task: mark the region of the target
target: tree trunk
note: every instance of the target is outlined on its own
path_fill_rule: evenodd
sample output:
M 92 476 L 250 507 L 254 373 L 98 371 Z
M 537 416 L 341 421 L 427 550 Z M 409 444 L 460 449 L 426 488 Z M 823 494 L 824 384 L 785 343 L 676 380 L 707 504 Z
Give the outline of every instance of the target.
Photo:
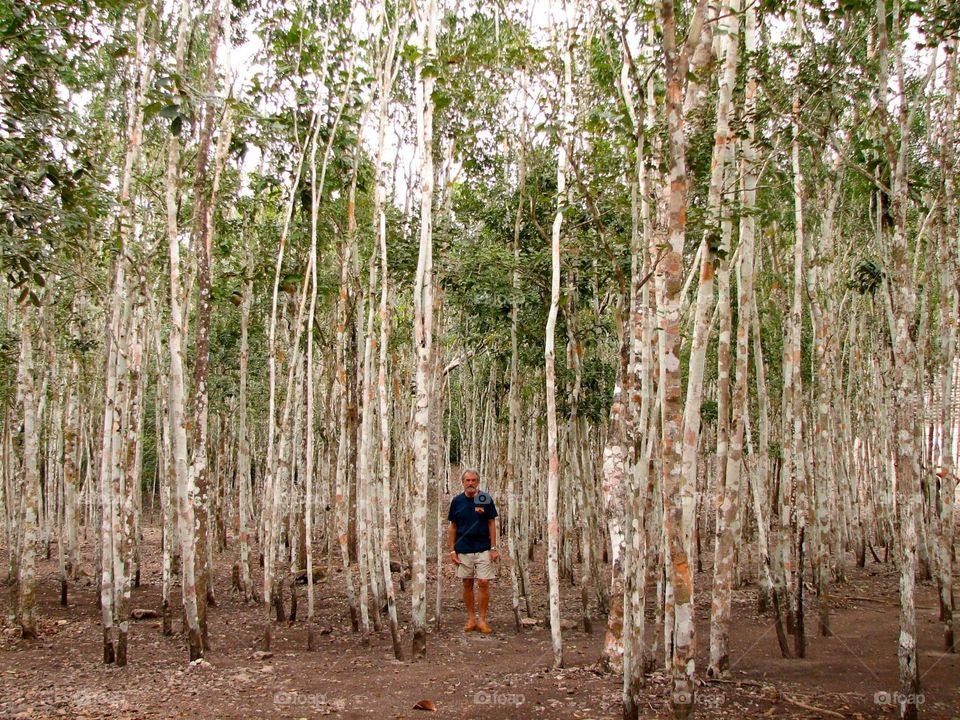
M 36 389 L 33 348 L 32 308 L 28 301 L 21 309 L 21 337 L 17 387 L 17 395 L 22 405 L 23 449 L 21 511 L 20 530 L 22 534 L 16 586 L 18 593 L 16 608 L 16 615 L 23 639 L 35 639 L 39 635 L 35 608 L 37 559 L 37 543 L 39 538 L 40 482 L 38 462 L 39 445 L 38 410 L 38 398 Z
M 420 164 L 420 214 L 419 251 L 414 293 L 414 346 L 416 362 L 416 401 L 413 425 L 414 478 L 412 523 L 413 529 L 412 587 L 412 655 L 415 660 L 426 657 L 426 521 L 429 469 L 431 389 L 430 369 L 432 362 L 433 311 L 432 202 L 434 183 L 433 150 L 433 90 L 435 83 L 435 72 L 423 72 L 435 61 L 437 32 L 439 19 L 436 0 L 416 2 L 416 46 L 419 54 L 415 66 L 415 80 L 417 139 L 417 152 Z
M 676 43 L 676 18 L 673 0 L 661 0 L 660 9 L 666 78 L 665 106 L 669 152 L 667 185 L 669 189 L 667 219 L 668 249 L 661 261 L 657 278 L 660 337 L 661 438 L 665 541 L 670 583 L 668 590 L 672 591 L 672 617 L 667 616 L 668 661 L 672 676 L 671 703 L 674 717 L 680 720 L 692 715 L 694 704 L 694 669 L 693 576 L 690 561 L 695 488 L 690 485 L 695 476 L 684 473 L 684 455 L 690 439 L 685 436 L 686 423 L 681 388 L 681 314 L 683 279 L 683 255 L 686 233 L 687 195 L 686 142 L 682 102 L 693 38 L 699 38 L 707 3 L 701 0 L 691 21 L 685 46 L 679 50 Z M 696 444 L 695 436 L 691 441 L 695 452 Z M 696 421 L 699 426 L 699 402 Z
M 743 141 L 745 147 L 743 209 L 740 220 L 736 373 L 729 450 L 725 447 L 726 440 L 718 430 L 718 445 L 716 519 L 710 635 L 710 659 L 707 674 L 714 677 L 722 676 L 729 667 L 729 624 L 732 586 L 735 573 L 736 544 L 739 536 L 740 483 L 745 415 L 749 412 L 748 375 L 749 335 L 753 286 L 753 265 L 755 177 L 752 137 L 748 135 Z M 729 121 L 732 115 L 732 91 L 736 78 L 739 44 L 740 0 L 730 0 L 724 13 L 725 63 L 721 79 L 717 111 L 716 143 L 714 147 L 714 172 L 709 189 L 716 192 L 718 219 L 722 216 L 720 191 L 727 168 L 734 168 L 732 152 L 735 139 L 730 130 Z M 726 358 L 721 350 L 718 386 L 725 381 L 729 394 L 729 338 L 730 328 L 729 267 L 724 257 L 726 288 L 721 290 L 721 322 L 726 331 Z M 744 114 L 751 112 L 756 85 L 750 68 Z M 755 12 L 751 6 L 747 19 L 747 43 L 753 42 Z M 725 422 L 726 407 L 718 410 L 720 424 Z M 729 218 L 723 217 L 724 233 L 729 232 Z M 723 330 L 719 342 L 724 343 Z
M 545 332 L 545 382 L 547 422 L 548 469 L 547 480 L 547 511 L 546 516 L 548 540 L 547 567 L 549 594 L 549 614 L 554 668 L 563 667 L 561 627 L 559 573 L 560 532 L 558 515 L 559 485 L 559 465 L 555 365 L 555 330 L 559 308 L 561 269 L 561 235 L 564 211 L 568 201 L 566 188 L 567 154 L 572 145 L 573 81 L 573 48 L 578 10 L 576 0 L 567 4 L 565 33 L 566 37 L 563 60 L 563 99 L 561 111 L 562 125 L 557 164 L 557 206 L 551 234 L 551 262 L 552 266 L 551 297 Z
M 941 143 L 941 164 L 943 175 L 943 216 L 940 235 L 940 326 L 943 333 L 941 356 L 940 459 L 938 473 L 940 489 L 939 498 L 938 587 L 940 620 L 943 624 L 943 646 L 945 652 L 958 653 L 954 623 L 955 600 L 953 589 L 953 551 L 955 535 L 954 509 L 956 490 L 956 460 L 953 455 L 955 433 L 953 396 L 956 379 L 954 372 L 957 335 L 957 320 L 960 309 L 957 285 L 957 264 L 953 242 L 958 237 L 955 177 L 955 147 L 957 140 L 956 114 L 958 47 L 960 43 L 954 38 L 947 64 L 947 115 L 944 121 Z
M 898 647 L 900 686 L 898 713 L 901 720 L 914 720 L 919 714 L 917 696 L 920 690 L 920 678 L 918 666 L 915 596 L 915 579 L 918 541 L 916 524 L 920 489 L 918 459 L 920 448 L 916 446 L 914 429 L 919 418 L 920 400 L 917 373 L 917 351 L 913 335 L 916 294 L 912 277 L 907 234 L 907 170 L 910 142 L 910 119 L 905 84 L 899 0 L 894 0 L 892 12 L 894 42 L 891 49 L 896 71 L 896 82 L 899 105 L 898 120 L 899 146 L 895 140 L 889 111 L 887 9 L 886 0 L 877 0 L 878 40 L 877 55 L 879 59 L 877 106 L 891 179 L 890 208 L 893 219 L 893 235 L 891 243 L 892 275 L 885 289 L 888 293 L 894 399 L 893 448 L 896 484 L 895 501 L 896 553 L 899 576 L 900 610 L 900 627 Z
M 378 141 L 375 165 L 374 212 L 380 256 L 379 353 L 377 372 L 377 385 L 380 467 L 378 491 L 381 514 L 380 558 L 392 645 L 395 659 L 400 661 L 404 659 L 400 635 L 391 565 L 391 555 L 393 532 L 391 482 L 391 444 L 390 387 L 388 381 L 388 359 L 390 324 L 386 211 L 384 207 L 386 190 L 383 175 L 383 156 L 389 102 L 398 59 L 397 47 L 400 23 L 394 21 L 378 70 L 379 90 Z
M 169 363 L 169 396 L 170 434 L 173 453 L 171 460 L 176 479 L 176 502 L 180 540 L 182 592 L 189 656 L 191 661 L 201 658 L 203 654 L 196 581 L 195 530 L 195 490 L 188 469 L 188 459 L 185 410 L 184 332 L 186 323 L 182 306 L 182 294 L 180 274 L 180 244 L 178 214 L 180 144 L 178 136 L 171 133 L 168 139 L 168 152 L 166 176 L 166 200 L 167 238 L 169 250 L 170 296 Z M 177 71 L 184 74 L 191 11 L 191 0 L 181 0 L 177 48 Z
M 248 403 L 247 395 L 249 359 L 249 322 L 253 291 L 253 278 L 254 268 L 249 233 L 242 230 L 244 256 L 243 285 L 241 304 L 241 329 L 239 369 L 238 419 L 237 442 L 237 470 L 239 533 L 239 553 L 240 585 L 244 600 L 248 603 L 255 600 L 250 553 L 251 553 L 251 501 L 250 442 L 247 429 Z

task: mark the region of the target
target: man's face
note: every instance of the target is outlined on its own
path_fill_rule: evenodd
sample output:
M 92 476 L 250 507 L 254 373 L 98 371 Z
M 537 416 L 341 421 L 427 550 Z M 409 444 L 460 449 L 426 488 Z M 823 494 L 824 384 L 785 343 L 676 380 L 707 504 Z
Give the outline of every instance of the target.
M 462 479 L 465 495 L 469 498 L 473 498 L 478 491 L 479 485 L 479 476 L 475 473 L 467 472 Z

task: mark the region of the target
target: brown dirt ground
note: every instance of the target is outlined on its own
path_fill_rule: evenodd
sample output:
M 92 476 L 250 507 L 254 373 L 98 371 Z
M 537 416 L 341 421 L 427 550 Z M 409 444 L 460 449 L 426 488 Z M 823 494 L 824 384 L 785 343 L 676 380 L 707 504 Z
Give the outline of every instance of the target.
M 263 612 L 230 593 L 232 551 L 218 559 L 216 570 L 217 607 L 210 609 L 211 649 L 206 667 L 188 667 L 182 637 L 162 637 L 159 620 L 131 621 L 128 668 L 101 664 L 101 634 L 94 585 L 88 575 L 70 590 L 69 607 L 60 607 L 55 545 L 52 560 L 41 562 L 38 604 L 42 621 L 39 641 L 21 641 L 10 624 L 8 592 L 0 598 L 0 717 L 182 718 L 309 718 L 325 715 L 347 718 L 478 718 L 504 720 L 511 718 L 620 718 L 620 679 L 594 671 L 602 638 L 603 618 L 591 636 L 578 629 L 564 629 L 565 669 L 552 671 L 549 631 L 540 625 L 517 636 L 512 630 L 509 576 L 495 584 L 491 613 L 494 635 L 464 634 L 457 585 L 450 567 L 443 568 L 442 630 L 428 634 L 428 659 L 414 663 L 393 660 L 388 630 L 374 635 L 366 647 L 351 633 L 339 572 L 317 583 L 317 624 L 332 628 L 316 653 L 307 652 L 304 622 L 276 627 L 272 658 L 260 661 L 253 656 Z M 817 637 L 815 598 L 809 593 L 807 659 L 781 659 L 770 617 L 757 616 L 755 587 L 749 586 L 735 592 L 731 641 L 732 670 L 727 680 L 702 685 L 698 692 L 697 717 L 718 718 L 894 717 L 893 706 L 882 701 L 897 688 L 898 587 L 892 566 L 870 563 L 865 569 L 849 568 L 849 583 L 837 587 L 832 601 L 834 637 Z M 941 654 L 934 587 L 925 583 L 917 594 L 923 718 L 960 718 L 960 656 Z M 157 528 L 146 529 L 141 587 L 134 591 L 133 608 L 160 608 L 160 571 Z M 697 668 L 705 668 L 709 646 L 709 574 L 697 574 Z M 667 677 L 659 671 L 648 680 L 643 717 L 668 717 Z M 535 615 L 545 616 L 547 596 L 540 562 L 533 563 Z M 579 590 L 563 583 L 563 618 L 577 619 Z M 406 649 L 409 653 L 409 594 L 403 593 L 398 604 Z M 435 714 L 413 709 L 421 699 L 436 704 Z M 436 567 L 432 564 L 428 590 L 432 605 Z M 305 588 L 300 588 L 300 617 L 305 616 Z M 803 709 L 802 704 L 830 712 Z

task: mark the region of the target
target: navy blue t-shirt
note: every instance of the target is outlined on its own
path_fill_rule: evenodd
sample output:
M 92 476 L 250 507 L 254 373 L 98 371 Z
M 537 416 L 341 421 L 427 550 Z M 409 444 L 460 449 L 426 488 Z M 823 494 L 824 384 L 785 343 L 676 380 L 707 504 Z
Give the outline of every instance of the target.
M 491 496 L 483 491 L 478 490 L 473 499 L 468 498 L 463 492 L 452 499 L 447 520 L 456 524 L 456 533 L 455 550 L 459 553 L 478 553 L 492 549 L 488 521 L 499 516 Z

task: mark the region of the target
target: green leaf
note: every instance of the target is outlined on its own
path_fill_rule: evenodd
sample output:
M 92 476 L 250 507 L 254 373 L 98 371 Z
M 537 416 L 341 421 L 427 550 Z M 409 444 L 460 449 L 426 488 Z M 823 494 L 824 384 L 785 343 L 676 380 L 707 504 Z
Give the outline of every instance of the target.
M 181 115 L 181 110 L 178 104 L 172 103 L 163 107 L 159 111 L 159 115 L 164 118 L 169 119 L 174 119 Z
M 408 62 L 415 62 L 421 55 L 419 48 L 412 44 L 406 44 L 400 54 L 402 58 Z
M 143 108 L 144 120 L 147 121 L 159 112 L 163 106 L 160 102 L 156 101 L 148 104 Z
M 441 90 L 436 90 L 432 95 L 434 106 L 437 111 L 441 111 L 450 105 L 452 101 L 452 99 L 449 94 Z

